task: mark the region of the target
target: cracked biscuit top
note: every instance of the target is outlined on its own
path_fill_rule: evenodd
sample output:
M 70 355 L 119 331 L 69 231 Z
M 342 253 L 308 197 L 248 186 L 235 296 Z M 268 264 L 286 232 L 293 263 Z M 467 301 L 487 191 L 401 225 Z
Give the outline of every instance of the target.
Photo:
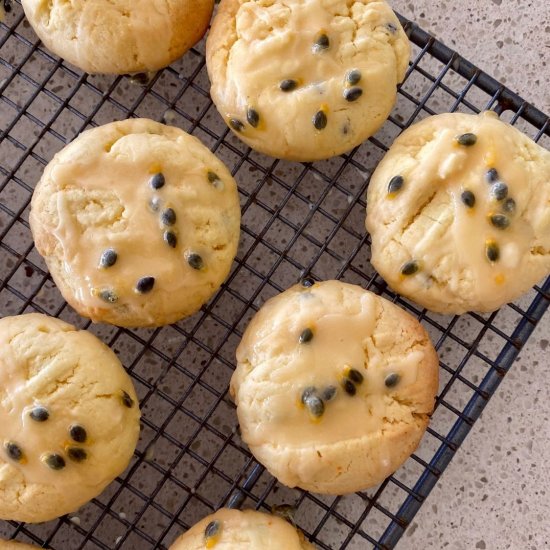
M 71 0 L 23 0 L 22 4 L 29 22 L 45 45 L 56 54 L 89 73 L 121 74 L 154 71 L 161 69 L 180 57 L 202 37 L 208 26 L 214 5 L 214 0 Z
M 372 237 L 372 263 L 393 289 L 432 311 L 459 314 L 469 311 L 492 311 L 517 298 L 550 272 L 550 153 L 518 130 L 502 121 L 491 111 L 479 115 L 445 114 L 430 117 L 406 130 L 394 143 L 372 177 L 368 192 L 366 226 Z
M 128 465 L 138 440 L 140 412 L 136 395 L 131 381 L 114 353 L 91 333 L 80 331 L 63 321 L 40 314 L 29 314 L 0 319 L 0 519 L 30 522 L 48 521 L 75 510 L 99 494 Z
M 438 363 L 437 356 L 426 332 L 414 318 L 386 300 L 357 286 L 335 281 L 316 283 L 306 280 L 304 284 L 295 286 L 267 302 L 251 322 L 237 351 L 238 365 L 231 382 L 231 391 L 236 403 L 243 439 L 260 462 L 285 485 L 322 493 L 341 494 L 361 490 L 377 484 L 398 468 L 415 449 L 427 426 L 438 384 Z
M 228 274 L 237 249 L 239 235 L 240 209 L 236 182 L 221 161 L 196 139 L 178 128 L 166 126 L 146 119 L 134 119 L 109 124 L 87 131 L 56 155 L 46 168 L 33 196 L 30 222 L 37 249 L 45 258 L 51 273 L 64 298 L 81 314 L 94 320 L 122 326 L 160 326 L 174 322 L 197 311 L 219 287 Z
M 396 16 L 384 0 L 222 0 L 207 41 L 207 63 L 213 100 L 227 124 L 240 138 L 254 149 L 274 157 L 303 161 L 323 159 L 349 151 L 375 133 L 387 118 L 396 100 L 396 87 L 404 78 L 410 55 L 409 42 Z

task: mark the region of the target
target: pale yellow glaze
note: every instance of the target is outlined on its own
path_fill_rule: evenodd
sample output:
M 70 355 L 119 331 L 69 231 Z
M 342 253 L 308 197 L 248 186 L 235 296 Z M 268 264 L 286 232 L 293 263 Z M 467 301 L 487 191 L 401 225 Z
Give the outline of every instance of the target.
M 349 150 L 374 133 L 387 117 L 395 101 L 397 84 L 404 78 L 410 51 L 408 41 L 395 15 L 385 2 L 366 0 L 355 1 L 339 0 L 223 0 L 213 24 L 207 45 L 207 64 L 212 85 L 211 96 L 227 123 L 232 117 L 242 121 L 246 128 L 236 134 L 255 149 L 273 156 L 298 160 L 311 160 L 328 157 Z M 343 91 L 351 87 L 346 81 L 346 74 L 353 69 L 361 70 L 361 80 L 354 85 L 362 88 L 364 95 L 354 102 L 345 101 Z M 316 130 L 311 119 L 319 109 L 326 113 L 328 124 L 324 130 Z M 255 128 L 247 124 L 247 107 L 253 107 L 260 115 L 260 124 Z M 322 34 L 326 34 L 331 42 L 327 50 L 315 51 L 314 42 Z M 280 88 L 280 82 L 291 78 L 298 82 L 297 90 L 285 93 Z
M 368 194 L 367 227 L 373 238 L 373 264 L 393 288 L 432 310 L 459 313 L 469 310 L 490 311 L 515 298 L 550 272 L 550 154 L 516 130 L 500 121 L 494 112 L 480 115 L 448 114 L 430 118 L 407 130 L 395 143 L 372 177 Z M 496 168 L 500 180 L 508 185 L 508 196 L 516 202 L 515 213 L 502 212 L 503 203 L 494 199 L 485 175 L 490 168 Z M 393 197 L 388 197 L 387 188 L 389 181 L 398 174 L 405 179 L 404 187 Z M 489 215 L 503 213 L 510 219 L 510 226 L 505 229 L 495 228 L 489 221 Z M 400 276 L 402 265 L 411 260 L 419 261 L 420 268 L 417 274 L 406 277 Z M 486 253 L 487 240 L 496 242 L 500 249 L 500 260 L 489 262 Z M 474 133 L 477 137 L 476 145 L 468 147 L 458 145 L 455 137 L 465 133 Z M 468 208 L 460 198 L 464 190 L 473 191 L 476 201 L 474 208 Z
M 142 119 L 111 124 L 84 134 L 59 154 L 47 168 L 33 199 L 31 222 L 38 249 L 48 258 L 53 256 L 50 268 L 62 291 L 68 286 L 64 295 L 81 313 L 95 320 L 104 320 L 123 325 L 161 325 L 193 312 L 209 298 L 226 276 L 235 253 L 238 240 L 239 209 L 236 184 L 222 163 L 194 138 L 177 129 Z M 114 249 L 118 255 L 116 265 L 105 268 L 99 267 L 101 255 L 106 249 Z M 136 286 L 142 277 L 155 277 L 154 289 L 146 294 L 137 293 Z M 160 215 L 167 207 L 173 209 L 177 218 L 174 226 L 163 226 Z M 157 173 L 163 173 L 166 183 L 161 189 L 153 190 L 149 181 Z M 199 270 L 192 268 L 188 263 L 189 254 L 199 254 L 205 267 Z M 179 242 L 175 248 L 168 246 L 163 237 L 165 231 L 174 231 Z M 101 298 L 104 291 L 113 291 L 118 299 L 113 305 Z M 208 178 L 209 171 L 215 172 L 221 178 L 212 184 Z M 158 212 L 151 208 L 152 199 L 159 201 Z
M 90 333 L 79 331 L 62 321 L 37 314 L 0 319 L 0 518 L 33 522 L 45 521 L 72 511 L 100 493 L 107 484 L 126 467 L 132 455 L 139 433 L 139 411 L 137 398 L 131 382 L 114 353 Z M 62 470 L 53 470 L 44 463 L 43 458 L 51 453 L 60 454 L 67 464 Z M 82 426 L 88 434 L 85 443 L 77 443 L 71 439 L 69 432 L 71 425 Z M 21 462 L 13 460 L 5 452 L 6 442 L 13 442 L 23 451 Z M 44 422 L 37 422 L 28 415 L 37 405 L 46 408 L 50 417 Z M 66 453 L 69 447 L 84 449 L 88 458 L 81 462 L 73 462 Z M 133 406 L 129 408 L 123 402 L 124 391 L 132 398 Z
M 213 0 L 98 0 L 91 1 L 82 0 L 23 0 L 22 4 L 30 23 L 49 49 L 88 72 L 112 73 L 116 74 L 158 70 L 182 55 L 185 51 L 201 38 L 206 29 L 214 4 Z
M 291 524 L 276 516 L 251 510 L 241 511 L 229 509 L 222 509 L 203 519 L 173 543 L 169 550 L 205 550 L 210 547 L 216 550 L 313 550 L 313 546 L 306 541 L 303 536 Z M 215 544 L 211 545 L 205 538 L 205 530 L 211 521 L 220 521 L 221 533 Z
M 264 306 L 263 314 L 271 318 L 271 322 L 258 331 L 247 335 L 237 353 L 237 362 L 242 365 L 247 385 L 258 383 L 253 400 L 265 404 L 263 413 L 269 416 L 251 427 L 247 435 L 248 445 L 261 445 L 266 443 L 300 445 L 314 435 L 316 443 L 327 444 L 359 437 L 366 432 L 375 432 L 381 429 L 389 393 L 384 383 L 386 376 L 394 371 L 402 377 L 402 389 L 416 382 L 418 364 L 422 358 L 423 353 L 413 349 L 407 356 L 395 358 L 390 363 L 378 353 L 372 340 L 377 312 L 375 295 L 363 292 L 358 298 L 355 311 L 342 308 L 334 311 L 327 310 L 328 293 L 339 293 L 338 286 L 323 287 L 323 296 L 317 290 L 297 289 L 286 294 L 289 308 L 294 311 L 293 316 L 285 319 L 277 310 L 278 303 L 271 302 Z M 326 405 L 326 412 L 319 421 L 313 420 L 305 407 L 298 405 L 305 387 L 312 386 L 322 389 L 331 385 L 338 387 L 338 395 Z M 357 388 L 356 396 L 347 396 L 339 385 L 347 366 L 356 369 L 366 378 Z M 274 350 L 288 359 L 283 367 L 272 370 L 272 365 L 263 362 L 262 358 L 272 354 Z M 300 334 L 306 327 L 314 331 L 313 340 L 306 344 L 299 343 Z M 362 422 L 349 422 L 347 418 L 361 418 Z M 253 369 L 249 373 L 247 366 L 251 361 Z M 240 384 L 238 375 L 233 384 Z
M 415 321 L 399 309 L 378 297 L 355 286 L 331 281 L 317 284 L 311 289 L 295 286 L 265 304 L 249 326 L 237 351 L 238 366 L 231 382 L 231 389 L 236 401 L 243 439 L 266 467 L 284 483 L 322 492 L 343 492 L 364 488 L 395 469 L 404 458 L 398 442 L 392 450 L 389 437 L 384 441 L 384 432 L 412 431 L 418 442 L 426 423 L 426 413 L 431 412 L 437 378 L 437 362 L 434 351 L 424 331 Z M 314 418 L 300 400 L 305 388 L 314 387 L 321 391 L 329 386 L 337 386 L 337 395 L 325 404 L 325 411 L 321 418 Z M 349 367 L 358 370 L 365 378 L 354 397 L 346 394 L 341 385 L 345 372 Z M 401 377 L 398 386 L 386 388 L 385 380 L 392 372 Z M 305 344 L 298 341 L 305 328 L 313 330 L 313 339 Z M 359 453 L 358 464 L 366 460 L 368 465 L 354 464 L 350 448 Z M 401 441 L 405 448 L 411 444 L 406 434 Z M 345 472 L 348 476 L 342 477 L 340 491 L 338 478 Z M 317 450 L 320 461 L 315 464 Z M 387 332 L 390 324 L 394 332 Z M 313 454 L 313 462 L 307 454 Z

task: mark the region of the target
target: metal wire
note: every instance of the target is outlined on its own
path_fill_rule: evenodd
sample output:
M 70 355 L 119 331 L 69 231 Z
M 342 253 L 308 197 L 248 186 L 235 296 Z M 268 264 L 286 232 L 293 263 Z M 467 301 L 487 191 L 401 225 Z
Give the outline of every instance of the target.
M 550 303 L 550 278 L 535 288 L 528 296 L 494 314 L 447 317 L 432 314 L 390 292 L 368 263 L 370 241 L 363 228 L 366 189 L 369 175 L 398 133 L 426 115 L 447 111 L 477 112 L 493 108 L 538 141 L 547 142 L 550 130 L 549 118 L 406 19 L 401 18 L 415 47 L 414 58 L 399 93 L 399 103 L 381 133 L 345 156 L 313 164 L 296 164 L 269 159 L 251 151 L 230 134 L 215 112 L 209 97 L 202 43 L 143 86 L 131 84 L 127 78 L 90 76 L 80 73 L 45 50 L 30 31 L 18 1 L 0 28 L 0 315 L 5 316 L 32 310 L 58 316 L 96 333 L 118 353 L 136 385 L 144 415 L 142 436 L 133 461 L 126 473 L 76 515 L 38 526 L 0 521 L 0 535 L 57 549 L 167 548 L 176 535 L 221 506 L 243 506 L 266 510 L 283 503 L 294 505 L 296 523 L 313 543 L 323 549 L 393 548 L 469 431 Z M 432 423 L 420 447 L 405 466 L 372 491 L 344 497 L 325 497 L 282 487 L 258 465 L 240 439 L 233 406 L 226 392 L 234 363 L 234 350 L 248 320 L 266 298 L 280 292 L 306 274 L 318 279 L 339 278 L 384 295 L 413 313 L 429 331 L 440 354 L 442 382 Z M 243 216 L 242 241 L 231 275 L 215 298 L 193 317 L 161 330 L 130 330 L 91 324 L 76 315 L 61 298 L 34 248 L 27 221 L 31 193 L 47 161 L 82 130 L 114 119 L 144 116 L 177 124 L 201 139 L 228 165 L 239 183 Z

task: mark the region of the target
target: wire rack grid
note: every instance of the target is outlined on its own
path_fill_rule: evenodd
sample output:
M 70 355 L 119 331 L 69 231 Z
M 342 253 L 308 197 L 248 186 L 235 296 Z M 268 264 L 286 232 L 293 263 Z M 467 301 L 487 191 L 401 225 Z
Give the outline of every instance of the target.
M 549 118 L 407 20 L 401 19 L 414 45 L 414 56 L 395 109 L 382 131 L 347 155 L 312 164 L 282 162 L 254 153 L 230 134 L 211 103 L 202 43 L 152 79 L 137 85 L 124 77 L 88 76 L 61 61 L 43 48 L 26 21 L 18 1 L 0 27 L 0 314 L 4 316 L 36 311 L 54 315 L 93 332 L 114 349 L 133 378 L 143 413 L 141 439 L 130 467 L 105 492 L 75 514 L 41 525 L 0 522 L 0 535 L 54 549 L 165 549 L 179 533 L 221 506 L 241 506 L 267 510 L 282 504 L 292 505 L 295 522 L 319 549 L 393 549 L 488 401 L 550 303 L 550 278 L 534 288 L 528 295 L 490 315 L 469 314 L 459 317 L 435 315 L 390 292 L 369 264 L 370 242 L 364 231 L 365 193 L 370 175 L 395 137 L 412 123 L 434 113 L 449 111 L 474 112 L 491 108 L 548 148 L 550 132 Z M 234 351 L 248 321 L 264 301 L 307 275 L 319 279 L 337 278 L 363 286 L 389 298 L 415 315 L 430 333 L 440 355 L 441 384 L 431 425 L 418 450 L 398 472 L 370 491 L 342 497 L 327 497 L 281 487 L 253 458 L 240 438 L 235 412 L 226 390 L 234 365 Z M 201 138 L 230 168 L 239 184 L 243 218 L 241 245 L 230 276 L 218 294 L 198 314 L 167 328 L 132 330 L 91 324 L 74 313 L 60 296 L 32 242 L 28 221 L 30 197 L 43 169 L 54 154 L 86 128 L 132 116 L 144 116 L 176 125 Z

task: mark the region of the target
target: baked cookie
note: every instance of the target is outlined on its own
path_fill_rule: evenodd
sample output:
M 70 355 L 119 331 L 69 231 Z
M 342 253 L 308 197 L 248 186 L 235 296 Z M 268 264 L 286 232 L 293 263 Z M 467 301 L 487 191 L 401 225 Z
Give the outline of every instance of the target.
M 385 1 L 363 0 L 222 0 L 207 41 L 207 68 L 212 83 L 211 96 L 223 118 L 236 135 L 255 150 L 274 157 L 300 161 L 310 161 L 332 157 L 350 150 L 375 133 L 387 118 L 396 100 L 396 86 L 404 79 L 410 55 L 410 44 L 396 16 Z
M 89 73 L 124 74 L 159 70 L 180 57 L 202 38 L 209 24 L 215 0 L 74 0 L 70 2 L 58 0 L 22 0 L 22 4 L 29 22 L 46 47 L 64 59 Z
M 45 258 L 51 273 L 63 296 L 79 313 L 92 319 L 121 326 L 160 326 L 174 322 L 197 311 L 217 290 L 228 274 L 238 246 L 240 210 L 236 183 L 227 169 L 205 146 L 182 130 L 143 119 L 134 119 L 113 123 L 85 132 L 53 158 L 33 194 L 30 222 L 37 249 Z
M 8 541 L 0 540 L 0 550 L 37 550 L 38 547 L 21 543 L 14 541 Z
M 368 189 L 366 226 L 372 237 L 372 264 L 395 291 L 435 312 L 459 314 L 469 311 L 490 312 L 517 298 L 550 272 L 550 153 L 513 127 L 499 120 L 495 113 L 487 112 L 480 115 L 446 114 L 430 117 L 406 130 L 395 142 L 373 175 Z
M 175 541 L 169 550 L 201 550 L 212 548 L 223 550 L 313 550 L 313 546 L 307 542 L 301 532 L 297 531 L 291 524 L 277 516 L 250 510 L 242 511 L 231 509 L 222 509 L 203 519 Z
M 283 484 L 319 493 L 343 494 L 365 489 L 379 483 L 398 468 L 416 448 L 428 424 L 438 386 L 438 358 L 426 332 L 416 320 L 394 304 L 357 286 L 335 281 L 317 283 L 307 280 L 268 301 L 250 323 L 237 350 L 237 367 L 231 381 L 231 393 L 235 400 L 242 436 L 256 458 Z
M 0 519 L 30 522 L 44 522 L 74 511 L 97 495 L 127 467 L 137 443 L 140 429 L 138 401 L 131 381 L 114 353 L 91 333 L 80 331 L 63 321 L 40 314 L 29 314 L 0 319 Z

